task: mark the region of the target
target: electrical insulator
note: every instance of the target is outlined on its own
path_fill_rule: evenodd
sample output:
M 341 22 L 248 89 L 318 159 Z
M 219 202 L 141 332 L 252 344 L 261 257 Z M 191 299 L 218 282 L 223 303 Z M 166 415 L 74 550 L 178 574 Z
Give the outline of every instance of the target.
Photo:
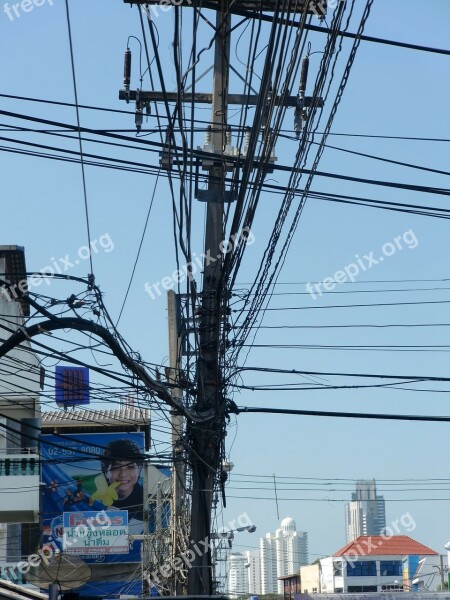
M 268 89 L 265 106 L 264 107 L 261 122 L 261 128 L 265 133 L 267 128 L 268 124 L 269 111 L 272 100 L 273 92 L 273 88 L 271 83 L 270 82 Z
M 244 140 L 244 145 L 243 152 L 244 150 L 244 155 L 248 155 L 247 154 L 250 143 L 251 137 L 251 127 L 247 126 L 245 129 Z
M 137 132 L 139 133 L 142 127 L 143 121 L 143 111 L 142 100 L 141 102 L 140 100 L 136 102 L 135 119 L 135 123 Z
M 227 126 L 226 133 L 226 145 L 231 145 L 232 141 L 232 137 L 231 126 Z
M 208 144 L 212 144 L 212 129 L 211 125 L 208 125 L 206 129 L 205 139 L 205 143 Z
M 309 57 L 305 56 L 302 63 L 301 78 L 300 80 L 299 93 L 301 92 L 305 93 L 307 81 L 308 72 L 309 64 Z
M 307 115 L 305 107 L 305 95 L 307 80 L 309 64 L 309 56 L 305 56 L 302 62 L 302 66 L 299 89 L 297 99 L 297 104 L 295 109 L 294 120 L 294 130 L 295 130 L 297 139 L 299 139 Z
M 125 52 L 124 59 L 124 85 L 126 90 L 129 90 L 130 85 L 131 71 L 131 62 L 132 56 L 131 51 L 128 47 Z

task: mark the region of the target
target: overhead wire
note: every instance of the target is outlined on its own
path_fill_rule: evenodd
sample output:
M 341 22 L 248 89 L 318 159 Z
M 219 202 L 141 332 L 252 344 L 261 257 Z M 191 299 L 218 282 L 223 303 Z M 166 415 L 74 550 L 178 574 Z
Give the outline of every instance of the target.
M 79 152 L 81 164 L 82 179 L 84 202 L 88 247 L 90 247 L 91 240 L 89 216 L 87 192 L 85 169 L 83 157 L 83 149 L 80 125 L 80 116 L 78 104 L 78 96 L 76 78 L 74 55 L 73 46 L 71 27 L 71 21 L 69 7 L 69 0 L 65 0 L 66 15 L 71 63 L 73 88 L 75 101 L 77 125 L 78 130 Z M 92 276 L 94 272 L 93 269 L 92 253 L 90 253 L 89 257 L 91 272 Z

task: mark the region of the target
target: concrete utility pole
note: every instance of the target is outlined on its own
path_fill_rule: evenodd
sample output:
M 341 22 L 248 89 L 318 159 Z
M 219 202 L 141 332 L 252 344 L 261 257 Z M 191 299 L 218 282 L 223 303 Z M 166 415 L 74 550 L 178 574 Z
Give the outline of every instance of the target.
M 211 124 L 201 158 L 202 169 L 208 172 L 208 190 L 197 190 L 197 199 L 207 203 L 204 270 L 199 325 L 199 344 L 197 366 L 197 398 L 194 414 L 212 414 L 208 421 L 202 422 L 191 418 L 185 408 L 187 432 L 191 443 L 188 460 L 192 471 L 191 527 L 189 536 L 190 566 L 188 573 L 188 596 L 213 595 L 213 579 L 210 540 L 214 485 L 221 468 L 220 462 L 225 426 L 225 408 L 222 394 L 221 351 L 221 325 L 226 305 L 224 301 L 223 262 L 222 242 L 224 238 L 224 204 L 233 200 L 231 191 L 226 189 L 227 160 L 233 164 L 233 157 L 226 154 L 227 138 L 227 108 L 229 104 L 257 105 L 261 102 L 258 94 L 228 94 L 231 19 L 228 0 L 217 0 L 200 6 L 216 10 L 213 93 L 182 93 L 181 102 L 210 103 L 212 107 Z M 131 56 L 128 49 L 125 56 L 124 87 L 119 93 L 119 99 L 136 103 L 136 113 L 141 121 L 142 106 L 159 101 L 180 102 L 180 93 L 136 90 L 130 88 Z M 176 336 L 176 297 L 169 292 L 168 300 L 169 312 L 170 382 L 177 384 L 179 372 L 179 340 Z M 297 96 L 278 96 L 275 91 L 272 101 L 275 105 L 296 107 L 296 130 L 300 132 L 305 108 L 321 106 L 324 101 L 304 96 L 304 85 Z M 181 464 L 174 457 L 173 522 L 176 529 L 181 509 L 179 488 Z M 175 162 L 182 160 L 170 149 L 163 152 L 161 162 L 163 168 L 170 170 Z M 172 438 L 175 448 L 182 431 L 182 418 L 174 415 L 172 419 Z M 297 0 L 293 12 L 312 11 L 310 4 L 317 0 Z M 178 406 L 182 398 L 181 391 L 173 389 L 171 406 Z M 157 4 L 160 0 L 122 0 L 128 4 Z M 271 0 L 265 0 L 266 10 L 274 10 L 276 3 Z M 262 10 L 260 0 L 254 0 L 253 9 Z M 177 554 L 177 543 L 173 543 L 173 559 Z M 238 160 L 246 159 L 244 153 Z M 246 2 L 247 10 L 251 3 Z
M 213 594 L 211 550 L 209 546 L 211 530 L 211 519 L 214 484 L 219 467 L 224 421 L 224 399 L 221 395 L 220 339 L 222 311 L 221 282 L 223 261 L 221 247 L 224 234 L 223 222 L 226 168 L 224 152 L 226 144 L 228 77 L 229 73 L 230 17 L 226 9 L 226 3 L 222 1 L 221 10 L 217 10 L 211 126 L 211 143 L 214 154 L 219 155 L 208 170 L 207 212 L 205 242 L 205 260 L 204 264 L 199 359 L 197 368 L 198 380 L 198 397 L 197 410 L 215 409 L 215 417 L 209 427 L 192 427 L 193 452 L 191 452 L 192 482 L 191 526 L 190 547 L 196 555 L 188 574 L 188 594 Z M 209 544 L 200 555 L 195 550 L 195 546 L 202 548 L 201 541 Z M 210 255 L 214 260 L 207 262 Z
M 173 455 L 172 486 L 171 543 L 171 564 L 180 553 L 179 538 L 183 529 L 181 525 L 181 516 L 185 483 L 185 466 L 183 462 L 183 454 L 181 446 L 181 440 L 183 433 L 183 416 L 174 412 L 171 416 L 172 442 Z M 171 289 L 167 295 L 169 338 L 169 369 L 168 378 L 169 384 L 175 386 L 179 384 L 181 364 L 181 339 L 178 324 L 178 314 L 179 310 L 176 293 Z M 183 393 L 180 387 L 172 387 L 172 396 L 181 401 Z M 183 588 L 178 578 L 175 583 L 176 595 L 182 595 Z

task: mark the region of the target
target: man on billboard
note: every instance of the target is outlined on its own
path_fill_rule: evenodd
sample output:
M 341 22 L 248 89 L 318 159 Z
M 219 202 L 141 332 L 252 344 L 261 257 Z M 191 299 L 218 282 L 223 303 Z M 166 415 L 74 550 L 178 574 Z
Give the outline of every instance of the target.
M 130 520 L 132 519 L 143 520 L 143 501 L 144 495 L 143 488 L 139 481 L 143 465 L 143 457 L 139 448 L 135 442 L 129 439 L 119 439 L 111 442 L 106 446 L 104 454 L 101 459 L 102 471 L 109 488 L 114 486 L 116 496 L 108 508 L 113 509 L 128 510 Z

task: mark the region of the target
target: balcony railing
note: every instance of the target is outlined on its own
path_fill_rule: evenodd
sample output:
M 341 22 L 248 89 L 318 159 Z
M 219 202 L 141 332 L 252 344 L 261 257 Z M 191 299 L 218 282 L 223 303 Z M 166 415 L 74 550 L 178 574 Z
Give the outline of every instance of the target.
M 6 455 L 0 456 L 0 477 L 5 476 L 28 476 L 39 475 L 39 455 L 21 454 L 15 454 L 13 455 Z
M 0 568 L 0 580 L 8 581 L 15 584 L 22 585 L 26 583 L 26 580 L 24 574 L 22 574 L 18 568 L 18 563 L 3 563 Z

